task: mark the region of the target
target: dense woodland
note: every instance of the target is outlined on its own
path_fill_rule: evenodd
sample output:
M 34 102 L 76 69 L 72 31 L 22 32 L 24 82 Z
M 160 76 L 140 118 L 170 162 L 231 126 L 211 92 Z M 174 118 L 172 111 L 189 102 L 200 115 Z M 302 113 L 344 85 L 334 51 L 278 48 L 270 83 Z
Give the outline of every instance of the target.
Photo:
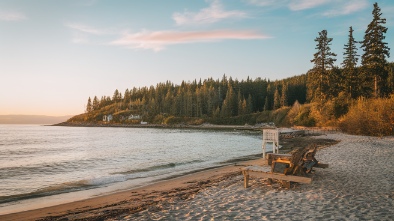
M 80 122 L 103 123 L 103 116 L 112 114 L 113 118 L 112 123 L 135 124 L 142 120 L 155 124 L 200 124 L 204 123 L 221 124 L 253 124 L 273 122 L 278 126 L 332 126 L 339 127 L 346 132 L 357 134 L 380 135 L 394 135 L 394 63 L 387 62 L 390 49 L 384 39 L 388 29 L 384 26 L 386 22 L 377 3 L 374 3 L 372 14 L 372 20 L 366 29 L 364 39 L 360 41 L 353 39 L 353 28 L 349 27 L 348 41 L 344 43 L 343 53 L 344 57 L 340 67 L 334 65 L 337 54 L 332 52 L 330 46 L 333 38 L 328 37 L 328 30 L 322 30 L 315 39 L 316 53 L 311 56 L 314 67 L 305 74 L 281 80 L 272 81 L 260 78 L 254 79 L 239 80 L 225 75 L 220 79 L 201 79 L 176 85 L 169 81 L 148 87 L 127 89 L 123 92 L 115 90 L 113 96 L 89 97 L 86 107 L 86 113 L 71 118 L 68 122 Z M 142 116 L 140 120 L 130 120 L 126 118 L 132 114 Z M 361 56 L 357 53 L 359 48 L 363 50 Z

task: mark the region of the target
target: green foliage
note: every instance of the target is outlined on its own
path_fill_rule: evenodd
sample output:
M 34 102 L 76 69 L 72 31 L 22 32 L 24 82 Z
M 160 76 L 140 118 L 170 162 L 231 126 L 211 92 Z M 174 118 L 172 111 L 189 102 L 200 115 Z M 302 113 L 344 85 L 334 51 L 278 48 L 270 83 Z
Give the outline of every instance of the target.
M 271 118 L 275 124 L 275 125 L 280 126 L 289 126 L 288 121 L 287 115 L 291 108 L 292 107 L 282 107 L 272 112 Z
M 274 95 L 274 110 L 279 109 L 281 107 L 281 103 L 280 96 L 278 88 L 276 88 Z
M 360 80 L 358 74 L 358 72 L 356 68 L 358 60 L 357 49 L 356 45 L 357 43 L 354 38 L 353 35 L 353 30 L 351 26 L 349 29 L 349 39 L 347 44 L 345 44 L 344 53 L 344 59 L 342 63 L 343 70 L 344 84 L 344 90 L 351 98 L 355 98 L 358 97 L 359 93 L 358 88 L 357 86 Z
M 91 99 L 89 96 L 88 101 L 86 107 L 86 112 L 88 112 L 88 113 L 92 111 L 93 110 L 92 101 L 91 103 Z
M 291 109 L 290 109 L 287 117 L 288 121 L 291 126 L 307 126 L 311 127 L 316 125 L 316 121 L 315 120 L 310 114 L 311 110 L 311 104 L 307 104 L 303 105 L 299 104 L 297 100 L 293 105 Z
M 327 35 L 327 30 L 323 30 L 317 34 L 319 34 L 319 35 L 316 39 L 315 37 L 315 42 L 317 42 L 316 47 L 317 52 L 314 54 L 314 58 L 310 61 L 313 62 L 315 66 L 314 68 L 318 70 L 323 72 L 328 69 L 333 67 L 335 60 L 336 54 L 332 52 L 330 46 L 333 39 L 334 38 L 329 38 Z
M 259 78 L 253 80 L 249 78 L 245 81 L 238 81 L 224 75 L 222 80 L 207 79 L 203 81 L 184 82 L 180 85 L 175 85 L 169 81 L 149 87 L 126 89 L 123 95 L 116 89 L 112 97 L 106 96 L 102 96 L 100 100 L 95 96 L 93 100 L 93 105 L 89 97 L 88 104 L 89 113 L 82 121 L 86 121 L 97 122 L 102 121 L 104 115 L 113 114 L 113 123 L 130 123 L 125 120 L 127 114 L 137 114 L 142 116 L 145 122 L 162 124 L 164 120 L 160 115 L 167 116 L 207 119 L 218 119 L 218 121 L 225 122 L 227 118 L 235 118 L 239 116 L 244 116 L 232 121 L 238 124 L 243 124 L 237 119 L 244 119 L 246 115 L 262 111 L 265 103 L 269 102 L 269 98 L 274 96 L 273 91 L 269 88 L 277 88 L 277 102 L 278 108 L 286 103 L 288 93 L 293 92 L 291 99 L 297 99 L 304 100 L 306 87 L 305 82 L 303 80 L 304 76 L 294 77 L 280 81 L 271 82 L 267 80 Z M 269 104 L 272 108 L 274 104 Z

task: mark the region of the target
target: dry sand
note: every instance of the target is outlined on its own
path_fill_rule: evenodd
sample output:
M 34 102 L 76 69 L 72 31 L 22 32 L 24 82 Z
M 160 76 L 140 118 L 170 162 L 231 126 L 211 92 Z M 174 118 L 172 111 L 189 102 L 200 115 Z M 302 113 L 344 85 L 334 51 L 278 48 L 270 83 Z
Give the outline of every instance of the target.
M 292 186 L 290 190 L 282 189 L 279 184 L 267 185 L 264 180 L 251 178 L 249 188 L 245 189 L 243 185 L 243 177 L 239 170 L 243 165 L 229 166 L 193 174 L 141 188 L 101 197 L 42 209 L 0 216 L 0 220 L 153 220 L 301 220 L 394 220 L 394 137 L 377 138 L 339 134 L 329 134 L 315 138 L 342 140 L 341 142 L 318 151 L 316 157 L 320 161 L 331 165 L 326 169 L 316 169 L 312 184 L 297 184 Z M 261 160 L 245 162 L 245 165 L 260 164 Z
M 268 186 L 260 180 L 255 179 L 251 182 L 251 187 L 247 189 L 243 188 L 241 175 L 233 177 L 196 194 L 187 199 L 156 205 L 138 213 L 119 216 L 109 220 L 283 220 L 394 220 L 394 141 L 393 137 L 382 138 L 355 136 L 336 134 L 331 134 L 326 137 L 342 141 L 338 144 L 318 151 L 317 160 L 331 164 L 328 169 L 316 169 L 312 185 L 304 184 L 297 185 L 288 190 L 282 189 L 277 186 Z

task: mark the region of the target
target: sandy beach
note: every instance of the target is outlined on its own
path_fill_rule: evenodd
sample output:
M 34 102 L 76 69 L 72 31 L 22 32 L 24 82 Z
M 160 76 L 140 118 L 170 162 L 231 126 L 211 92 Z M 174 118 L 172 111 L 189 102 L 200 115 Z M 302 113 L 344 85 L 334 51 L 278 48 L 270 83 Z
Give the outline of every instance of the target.
M 261 160 L 248 161 L 229 166 L 204 171 L 153 184 L 148 186 L 114 194 L 46 208 L 0 216 L 0 220 L 394 220 L 394 171 L 393 167 L 394 155 L 394 137 L 386 137 L 382 138 L 346 135 L 337 133 L 311 137 L 311 139 L 333 139 L 341 142 L 329 147 L 320 149 L 315 157 L 320 161 L 331 165 L 326 169 L 315 169 L 313 180 L 312 184 L 295 184 L 289 189 L 282 189 L 279 184 L 267 185 L 264 179 L 251 178 L 248 189 L 243 188 L 243 177 L 240 170 L 243 166 L 261 164 Z

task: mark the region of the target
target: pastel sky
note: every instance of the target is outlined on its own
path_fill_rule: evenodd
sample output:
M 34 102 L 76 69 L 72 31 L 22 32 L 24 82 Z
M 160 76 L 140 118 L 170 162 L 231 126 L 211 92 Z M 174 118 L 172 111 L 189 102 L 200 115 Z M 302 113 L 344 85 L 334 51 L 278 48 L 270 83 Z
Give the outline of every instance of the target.
M 276 80 L 306 73 L 314 65 L 310 62 L 315 52 L 315 39 L 321 30 L 326 29 L 329 37 L 333 38 L 332 51 L 338 54 L 337 66 L 341 64 L 344 45 L 347 41 L 349 27 L 353 25 L 355 40 L 362 40 L 367 26 L 372 19 L 373 2 L 377 2 L 382 10 L 382 17 L 387 19 L 388 32 L 385 40 L 390 48 L 394 49 L 394 1 L 390 0 L 371 1 L 367 0 L 107 0 L 0 0 L 0 114 L 72 115 L 83 113 L 89 96 L 112 96 L 115 88 L 122 92 L 127 88 L 148 86 L 169 80 L 175 84 L 180 84 L 182 80 L 189 81 L 210 78 L 219 79 L 225 74 L 239 80 L 258 77 Z

